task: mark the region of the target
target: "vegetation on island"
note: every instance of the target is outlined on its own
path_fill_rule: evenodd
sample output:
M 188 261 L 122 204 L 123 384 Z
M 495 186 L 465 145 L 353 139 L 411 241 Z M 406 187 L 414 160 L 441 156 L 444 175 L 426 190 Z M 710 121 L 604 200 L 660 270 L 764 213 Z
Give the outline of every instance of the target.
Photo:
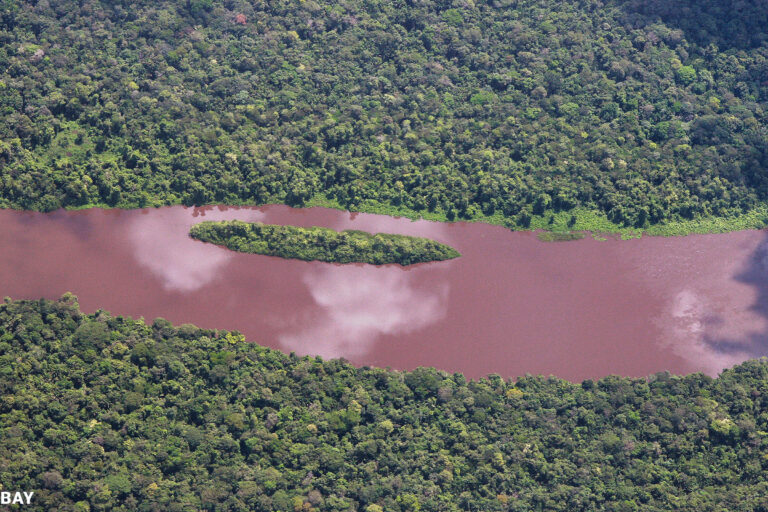
M 233 221 L 207 221 L 193 225 L 190 230 L 190 237 L 223 246 L 235 251 L 311 261 L 342 263 L 367 263 L 377 265 L 397 263 L 404 266 L 419 263 L 452 259 L 461 256 L 456 250 L 446 245 L 430 239 L 403 235 L 382 233 L 372 234 L 357 230 L 346 230 L 339 232 L 328 228 L 316 227 L 305 228 L 292 226 Z
M 537 233 L 537 238 L 542 241 L 549 242 L 553 242 L 572 241 L 579 240 L 585 238 L 585 234 L 581 232 L 572 232 L 568 231 L 564 232 L 554 231 L 546 231 Z
M 431 0 L 416 2 L 347 1 L 137 0 L 132 2 L 3 0 L 0 10 L 0 207 L 46 210 L 94 205 L 133 207 L 168 204 L 245 203 L 327 204 L 354 210 L 395 212 L 441 219 L 484 219 L 514 227 L 546 228 L 552 218 L 574 219 L 574 230 L 609 231 L 660 227 L 665 234 L 764 225 L 768 191 L 768 12 L 763 1 L 726 2 L 722 0 L 643 1 L 489 0 L 460 3 Z
M 353 367 L 343 361 L 288 355 L 247 342 L 236 332 L 204 330 L 159 319 L 150 324 L 100 311 L 89 315 L 81 313 L 75 298 L 67 294 L 57 301 L 6 301 L 0 305 L 0 478 L 4 490 L 35 490 L 31 510 L 114 511 L 411 511 L 637 511 L 768 510 L 768 360 L 752 360 L 725 372 L 715 379 L 699 374 L 679 377 L 661 373 L 646 379 L 611 377 L 575 384 L 552 377 L 525 376 L 513 381 L 493 376 L 474 381 L 425 367 L 405 372 Z

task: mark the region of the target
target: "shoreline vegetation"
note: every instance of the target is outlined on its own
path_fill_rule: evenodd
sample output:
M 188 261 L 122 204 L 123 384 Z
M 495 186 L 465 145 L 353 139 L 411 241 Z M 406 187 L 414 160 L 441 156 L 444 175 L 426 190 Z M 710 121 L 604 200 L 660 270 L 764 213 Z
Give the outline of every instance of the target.
M 310 261 L 319 261 L 333 263 L 366 263 L 375 265 L 398 264 L 405 266 L 425 262 L 442 261 L 459 257 L 460 253 L 447 245 L 425 238 L 383 233 L 373 234 L 357 230 L 336 231 L 328 228 L 316 227 L 306 228 L 291 226 L 234 221 L 208 221 L 193 225 L 190 230 L 190 236 L 198 240 L 223 246 L 234 251 Z
M 534 231 L 551 232 L 556 237 L 563 233 L 585 233 L 600 241 L 610 237 L 625 240 L 639 238 L 643 236 L 684 236 L 696 234 L 714 234 L 738 231 L 763 229 L 768 227 L 768 202 L 760 203 L 752 209 L 741 214 L 727 217 L 710 216 L 686 220 L 678 220 L 649 225 L 642 228 L 628 227 L 612 222 L 602 212 L 582 207 L 559 211 L 548 210 L 538 215 L 531 215 L 524 226 L 502 214 L 487 215 L 480 213 L 470 218 L 450 218 L 442 211 L 418 211 L 402 206 L 389 205 L 374 201 L 366 201 L 352 209 L 320 193 L 301 205 L 293 205 L 277 199 L 261 203 L 244 201 L 227 202 L 225 206 L 238 207 L 256 207 L 274 204 L 298 208 L 320 207 L 356 213 L 364 213 L 440 222 L 480 222 L 504 227 L 513 231 Z M 176 202 L 150 202 L 142 206 L 118 207 L 122 209 L 174 206 L 191 206 Z M 99 202 L 63 208 L 70 211 L 94 208 L 116 208 L 108 204 Z M 225 203 L 213 202 L 193 206 L 198 207 L 221 205 Z
M 176 326 L 161 318 L 149 322 L 99 311 L 83 314 L 74 295 L 66 294 L 58 300 L 0 301 L 0 352 L 3 394 L 0 406 L 0 454 L 24 453 L 22 457 L 5 457 L 3 484 L 8 489 L 35 488 L 35 510 L 229 510 L 360 512 L 579 510 L 766 510 L 768 485 L 765 480 L 768 419 L 765 414 L 768 359 L 746 361 L 714 378 L 698 373 L 680 377 L 661 372 L 645 378 L 609 377 L 574 383 L 559 378 L 527 375 L 513 380 L 496 375 L 469 381 L 461 374 L 426 368 L 405 371 L 353 366 L 345 361 L 283 353 L 248 342 L 237 331 L 205 330 L 189 324 Z
M 685 236 L 695 234 L 713 234 L 747 230 L 762 229 L 768 227 L 768 202 L 760 203 L 754 208 L 741 214 L 727 217 L 713 216 L 648 225 L 642 228 L 628 227 L 612 222 L 601 212 L 583 207 L 577 207 L 570 210 L 548 210 L 539 215 L 530 215 L 526 223 L 522 225 L 500 213 L 492 215 L 478 214 L 473 218 L 451 219 L 442 211 L 426 212 L 369 201 L 362 204 L 354 212 L 385 215 L 408 218 L 412 220 L 425 220 L 443 222 L 481 222 L 505 227 L 513 231 L 541 231 L 555 234 L 580 232 L 588 234 L 599 240 L 603 240 L 603 235 L 627 240 L 647 236 Z M 320 195 L 307 202 L 303 207 L 322 207 L 350 211 L 338 202 Z
M 480 213 L 475 217 L 467 219 L 450 219 L 442 212 L 419 212 L 410 209 L 372 202 L 366 202 L 355 212 L 377 214 L 408 218 L 412 220 L 426 220 L 442 222 L 481 222 L 505 227 L 513 231 L 535 231 L 550 232 L 554 234 L 578 232 L 588 234 L 599 240 L 603 240 L 604 236 L 617 237 L 623 240 L 638 238 L 642 236 L 685 236 L 695 234 L 715 234 L 746 230 L 765 229 L 768 225 L 768 202 L 760 203 L 754 208 L 742 214 L 728 217 L 705 217 L 686 220 L 678 220 L 655 224 L 640 228 L 626 227 L 611 221 L 602 212 L 582 207 L 578 207 L 565 211 L 548 210 L 539 215 L 531 215 L 526 225 L 521 225 L 499 213 L 490 216 Z M 306 203 L 303 207 L 323 207 L 346 211 L 350 210 L 339 203 L 322 196 L 317 196 Z
M 85 10 L 79 1 L 63 0 L 53 3 L 7 1 L 0 26 L 0 206 L 44 211 L 91 205 L 126 208 L 167 205 L 332 203 L 346 210 L 386 213 L 395 211 L 437 220 L 480 220 L 519 229 L 665 235 L 732 230 L 763 225 L 768 198 L 768 147 L 767 14 L 760 2 L 747 2 L 740 10 L 723 1 L 641 2 L 609 2 L 601 8 L 578 2 L 481 2 L 450 8 L 443 2 L 350 2 L 343 4 L 184 0 L 101 4 Z
M 579 240 L 585 238 L 586 234 L 582 232 L 571 232 L 569 231 L 563 232 L 543 231 L 538 233 L 537 232 L 537 237 L 540 241 L 547 242 L 563 242 Z

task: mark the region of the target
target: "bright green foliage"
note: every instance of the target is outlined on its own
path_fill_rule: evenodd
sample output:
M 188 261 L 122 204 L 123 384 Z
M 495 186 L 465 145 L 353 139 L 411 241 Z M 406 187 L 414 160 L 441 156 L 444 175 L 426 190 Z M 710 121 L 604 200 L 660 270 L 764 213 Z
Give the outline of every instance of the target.
M 190 236 L 199 240 L 225 246 L 231 250 L 310 261 L 314 260 L 339 263 L 368 263 L 377 265 L 395 263 L 403 265 L 452 259 L 461 255 L 450 247 L 430 239 L 385 233 L 372 234 L 355 230 L 336 231 L 319 227 L 304 228 L 292 226 L 274 225 L 236 221 L 208 221 L 191 226 Z
M 696 70 L 691 66 L 681 66 L 677 71 L 677 75 L 680 81 L 684 85 L 689 85 L 695 81 L 697 76 Z
M 152 325 L 102 312 L 83 316 L 71 295 L 56 301 L 7 301 L 0 306 L 0 479 L 4 489 L 36 490 L 31 510 L 198 511 L 480 511 L 645 511 L 768 511 L 768 360 L 746 362 L 715 379 L 698 374 L 680 378 L 661 373 L 644 380 L 613 377 L 574 384 L 551 377 L 525 377 L 513 382 L 494 376 L 476 381 L 423 367 L 409 373 L 355 367 L 338 360 L 290 356 L 246 342 L 230 343 L 228 333 L 174 325 L 159 318 Z
M 370 211 L 388 207 L 450 220 L 488 218 L 524 229 L 537 215 L 580 210 L 600 213 L 615 224 L 636 227 L 740 215 L 768 199 L 768 59 L 768 10 L 760 0 L 733 3 L 722 0 L 640 1 L 488 0 L 461 3 L 433 0 L 414 2 L 311 0 L 141 0 L 131 1 L 60 0 L 55 2 L 5 1 L 0 8 L 0 206 L 45 210 L 98 204 L 123 207 L 168 204 L 283 202 L 298 206 L 321 196 L 345 208 Z

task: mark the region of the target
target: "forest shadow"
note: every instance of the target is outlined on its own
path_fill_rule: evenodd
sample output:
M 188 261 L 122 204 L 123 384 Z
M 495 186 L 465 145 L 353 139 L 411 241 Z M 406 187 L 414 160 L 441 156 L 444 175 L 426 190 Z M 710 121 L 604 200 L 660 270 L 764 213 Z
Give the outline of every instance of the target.
M 637 28 L 654 24 L 661 21 L 671 29 L 681 29 L 687 40 L 703 49 L 713 43 L 721 50 L 731 49 L 744 50 L 760 46 L 768 40 L 768 0 L 682 0 L 678 1 L 660 0 L 616 0 L 616 4 L 623 9 L 626 14 L 625 22 Z
M 757 292 L 756 298 L 749 310 L 765 321 L 765 327 L 760 330 L 736 339 L 720 338 L 710 336 L 705 334 L 704 341 L 708 348 L 721 355 L 735 355 L 745 353 L 754 358 L 768 356 L 768 232 L 763 231 L 760 243 L 746 262 L 743 269 L 733 278 L 737 281 L 753 288 Z M 709 318 L 708 326 L 713 326 L 724 319 L 716 318 Z

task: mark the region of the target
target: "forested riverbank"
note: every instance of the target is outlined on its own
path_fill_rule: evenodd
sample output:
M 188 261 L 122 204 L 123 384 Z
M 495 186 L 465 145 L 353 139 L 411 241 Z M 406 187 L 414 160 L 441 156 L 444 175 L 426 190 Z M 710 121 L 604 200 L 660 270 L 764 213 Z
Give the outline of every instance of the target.
M 5 489 L 35 489 L 32 510 L 316 510 L 331 511 L 576 510 L 640 511 L 768 510 L 765 451 L 768 447 L 768 361 L 748 361 L 714 379 L 700 374 L 678 377 L 664 373 L 641 379 L 611 377 L 574 384 L 552 377 L 525 376 L 513 381 L 494 376 L 474 381 L 426 368 L 405 372 L 353 367 L 341 361 L 288 355 L 247 342 L 236 332 L 203 330 L 158 319 L 151 323 L 103 313 L 81 314 L 75 297 L 67 294 L 57 301 L 5 301 L 0 307 L 0 475 Z
M 767 11 L 759 1 L 746 2 L 737 9 L 725 2 L 565 2 L 478 2 L 459 7 L 436 1 L 400 5 L 376 2 L 234 2 L 165 0 L 107 4 L 98 2 L 7 2 L 0 19 L 0 206 L 44 211 L 96 205 L 129 208 L 168 204 L 323 204 L 358 211 L 397 213 L 443 220 L 484 219 L 518 229 L 535 228 L 604 231 L 655 229 L 668 234 L 765 226 L 768 80 Z

